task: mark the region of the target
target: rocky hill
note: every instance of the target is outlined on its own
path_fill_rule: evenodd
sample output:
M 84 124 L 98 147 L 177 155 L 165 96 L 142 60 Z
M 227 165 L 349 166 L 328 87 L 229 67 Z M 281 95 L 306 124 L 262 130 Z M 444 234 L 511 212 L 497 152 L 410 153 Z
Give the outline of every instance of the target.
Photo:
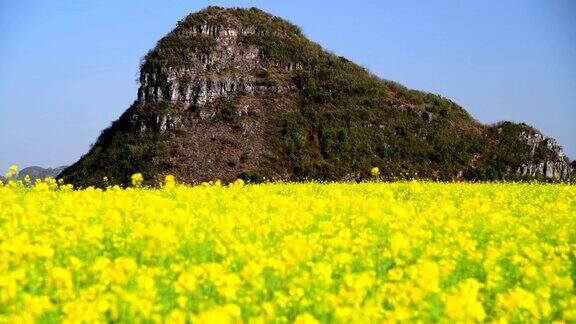
M 131 174 L 140 170 L 149 181 L 159 180 L 166 173 L 174 174 L 181 180 L 192 183 L 214 179 L 229 181 L 239 177 L 254 181 L 265 179 L 284 179 L 359 180 L 368 178 L 370 167 L 378 166 L 386 180 L 407 176 L 441 180 L 462 179 L 477 180 L 534 178 L 568 180 L 572 171 L 569 160 L 556 143 L 528 125 L 505 122 L 490 126 L 481 124 L 455 103 L 438 95 L 408 89 L 394 82 L 383 80 L 343 57 L 333 55 L 307 39 L 297 26 L 257 9 L 229 9 L 211 7 L 186 17 L 142 59 L 138 98 L 108 129 L 104 130 L 89 152 L 59 176 L 78 186 L 101 185 L 104 175 L 113 183 L 127 183 Z

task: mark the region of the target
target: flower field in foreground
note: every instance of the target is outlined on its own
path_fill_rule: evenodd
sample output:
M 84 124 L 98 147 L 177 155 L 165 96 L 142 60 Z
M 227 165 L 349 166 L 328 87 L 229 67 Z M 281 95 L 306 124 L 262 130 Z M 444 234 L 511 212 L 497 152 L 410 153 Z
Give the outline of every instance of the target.
M 568 185 L 523 184 L 448 184 L 423 182 L 303 184 L 221 185 L 215 184 L 192 187 L 174 184 L 172 178 L 163 189 L 121 188 L 75 190 L 46 181 L 30 188 L 8 184 L 0 187 L 0 322 L 96 322 L 100 321 L 185 323 L 268 322 L 282 323 L 419 321 L 428 322 L 529 322 L 576 321 L 576 187 Z

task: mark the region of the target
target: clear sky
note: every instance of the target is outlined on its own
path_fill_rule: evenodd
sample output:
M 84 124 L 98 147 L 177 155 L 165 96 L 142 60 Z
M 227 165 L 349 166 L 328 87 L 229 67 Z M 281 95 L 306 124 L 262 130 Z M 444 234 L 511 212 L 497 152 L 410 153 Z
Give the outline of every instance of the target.
M 122 113 L 136 97 L 139 60 L 161 37 L 172 29 L 178 20 L 209 5 L 250 7 L 254 6 L 283 17 L 300 26 L 308 37 L 329 50 L 359 63 L 381 77 L 397 81 L 411 88 L 438 93 L 462 105 L 481 122 L 492 123 L 501 120 L 525 121 L 558 140 L 572 159 L 576 159 L 576 0 L 439 1 L 362 1 L 242 1 L 122 0 L 94 1 L 68 0 L 50 1 L 34 0 L 10 1 L 0 0 L 0 173 L 13 163 L 23 166 L 37 165 L 47 167 L 71 164 L 87 151 L 100 132 Z

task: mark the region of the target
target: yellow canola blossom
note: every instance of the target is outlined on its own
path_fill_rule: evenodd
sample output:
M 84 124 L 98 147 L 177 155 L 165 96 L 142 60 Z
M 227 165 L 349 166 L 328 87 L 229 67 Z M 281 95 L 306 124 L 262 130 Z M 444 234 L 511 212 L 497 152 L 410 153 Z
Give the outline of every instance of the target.
M 111 187 L 76 190 L 50 179 L 36 183 L 12 181 L 0 188 L 0 323 L 55 322 L 253 323 L 404 322 L 576 322 L 576 190 L 575 186 L 526 183 L 492 183 L 480 184 L 409 182 L 386 183 L 284 183 L 249 185 L 240 180 L 225 187 L 219 180 L 192 187 L 179 183 L 169 174 L 160 189 L 143 187 L 143 175 L 132 176 L 133 188 Z M 8 170 L 13 176 L 18 168 Z
M 141 185 L 144 179 L 143 180 L 143 175 L 140 173 L 136 173 L 131 176 L 131 181 L 133 186 L 138 187 Z

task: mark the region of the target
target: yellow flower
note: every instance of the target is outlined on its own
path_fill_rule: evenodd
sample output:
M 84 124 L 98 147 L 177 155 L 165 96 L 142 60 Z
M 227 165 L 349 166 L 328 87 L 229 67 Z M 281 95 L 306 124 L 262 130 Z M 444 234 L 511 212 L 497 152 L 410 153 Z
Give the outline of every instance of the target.
M 27 306 L 27 312 L 37 318 L 46 312 L 50 311 L 50 310 L 54 309 L 54 304 L 50 300 L 49 296 L 37 296 L 28 294 L 24 294 L 24 302 Z
M 176 181 L 174 176 L 169 174 L 165 176 L 165 183 L 164 181 L 165 188 L 174 188 L 175 186 Z
M 233 187 L 239 187 L 239 188 L 244 186 L 244 180 L 240 179 L 236 179 L 233 183 Z
M 485 322 L 576 322 L 573 269 L 576 192 L 574 185 L 525 183 L 486 183 L 482 184 L 417 182 L 313 183 L 274 183 L 246 186 L 222 186 L 218 180 L 197 186 L 179 184 L 167 189 L 176 180 L 166 177 L 162 188 L 93 188 L 76 190 L 49 180 L 38 180 L 37 188 L 29 188 L 14 180 L 0 189 L 0 323 L 25 323 L 45 320 L 64 323 L 93 322 L 223 323 L 312 322 L 331 320 L 337 322 Z M 474 280 L 480 273 L 485 281 Z
M 53 285 L 54 288 L 58 290 L 69 289 L 73 287 L 72 275 L 70 271 L 68 269 L 60 267 L 56 267 L 51 270 L 51 277 Z
M 460 284 L 457 291 L 447 297 L 445 304 L 446 312 L 449 317 L 458 322 L 483 321 L 486 316 L 482 303 L 478 299 L 478 292 L 482 285 L 474 279 L 468 279 Z
M 185 309 L 187 308 L 188 300 L 188 298 L 184 296 L 179 296 L 177 299 L 177 303 L 180 308 Z
M 176 309 L 173 309 L 168 315 L 167 320 L 166 318 L 166 323 L 175 324 L 183 324 L 187 323 L 187 317 L 186 313 Z
M 241 309 L 237 305 L 233 304 L 228 304 L 228 305 L 216 307 L 205 311 L 195 318 L 193 322 L 198 323 L 206 324 L 221 323 L 239 323 L 241 319 Z
M 395 233 L 391 238 L 390 242 L 391 252 L 394 257 L 398 257 L 402 253 L 406 254 L 409 253 L 410 246 L 410 242 L 408 238 L 404 235 L 401 233 Z
M 378 167 L 373 167 L 371 170 L 371 175 L 375 177 L 380 175 L 380 171 Z
M 6 178 L 10 180 L 12 178 L 16 176 L 17 176 L 18 172 L 18 166 L 14 165 L 11 165 L 8 169 L 7 173 L 5 175 Z
M 294 324 L 316 324 L 320 322 L 315 318 L 315 317 L 308 313 L 304 313 L 297 316 L 294 322 Z
M 501 307 L 505 309 L 509 313 L 513 313 L 520 309 L 526 310 L 535 318 L 539 318 L 540 314 L 538 306 L 538 302 L 535 295 L 528 291 L 520 287 L 516 287 L 509 292 L 505 294 L 497 295 L 497 304 Z
M 132 185 L 135 187 L 140 187 L 143 181 L 143 175 L 140 173 L 136 173 L 132 175 L 131 178 Z
M 0 303 L 6 303 L 11 300 L 17 296 L 18 286 L 16 278 L 12 276 L 8 275 L 8 276 L 3 275 L 1 276 L 0 277 Z
M 182 273 L 178 278 L 176 283 L 175 284 L 175 290 L 180 293 L 185 292 L 193 292 L 196 290 L 197 286 L 197 280 L 195 275 L 190 273 Z
M 50 189 L 48 183 L 41 181 L 43 182 L 37 182 L 34 187 L 37 191 L 48 191 Z

